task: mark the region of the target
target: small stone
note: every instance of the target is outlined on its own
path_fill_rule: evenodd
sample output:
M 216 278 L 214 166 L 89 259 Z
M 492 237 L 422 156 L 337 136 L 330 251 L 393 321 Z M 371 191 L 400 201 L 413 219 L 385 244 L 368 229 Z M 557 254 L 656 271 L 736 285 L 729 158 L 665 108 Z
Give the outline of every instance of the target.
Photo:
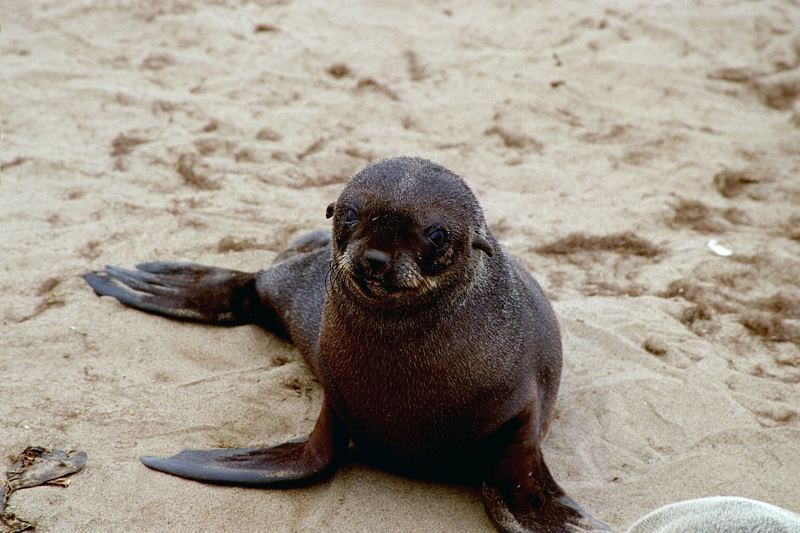
M 662 339 L 652 336 L 647 338 L 644 342 L 643 347 L 650 353 L 657 356 L 661 356 L 665 354 L 668 350 L 668 346 Z

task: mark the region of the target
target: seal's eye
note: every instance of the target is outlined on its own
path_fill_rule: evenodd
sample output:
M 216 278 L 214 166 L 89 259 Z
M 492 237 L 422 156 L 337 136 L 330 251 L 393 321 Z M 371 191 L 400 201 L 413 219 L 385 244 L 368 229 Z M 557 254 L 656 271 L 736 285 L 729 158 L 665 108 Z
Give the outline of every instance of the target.
M 446 236 L 445 232 L 441 229 L 435 229 L 427 234 L 427 239 L 437 248 L 442 248 L 446 241 Z
M 353 209 L 352 208 L 348 208 L 345 214 L 345 222 L 349 224 L 352 224 L 356 222 L 358 218 L 358 216 L 357 212 Z

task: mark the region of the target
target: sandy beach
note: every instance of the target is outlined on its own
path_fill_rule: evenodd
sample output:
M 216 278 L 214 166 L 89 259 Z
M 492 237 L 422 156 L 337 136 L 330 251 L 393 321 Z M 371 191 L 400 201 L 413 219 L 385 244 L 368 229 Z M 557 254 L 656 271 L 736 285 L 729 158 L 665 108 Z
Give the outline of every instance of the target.
M 328 224 L 324 212 L 349 176 L 373 160 L 400 155 L 426 156 L 464 177 L 479 198 L 493 233 L 526 265 L 551 297 L 563 331 L 565 359 L 560 396 L 543 452 L 554 476 L 570 495 L 618 531 L 661 504 L 703 496 L 728 495 L 759 499 L 800 513 L 800 5 L 791 1 L 482 3 L 424 1 L 401 6 L 389 2 L 241 1 L 38 1 L 1 3 L 0 298 L 0 476 L 9 456 L 31 445 L 85 450 L 89 461 L 66 488 L 38 487 L 13 493 L 9 509 L 46 531 L 493 531 L 476 488 L 399 478 L 353 458 L 329 480 L 299 490 L 258 490 L 205 485 L 151 472 L 136 459 L 141 454 L 171 455 L 181 449 L 274 444 L 311 431 L 323 393 L 293 346 L 254 326 L 218 328 L 180 323 L 126 309 L 111 298 L 98 298 L 79 276 L 88 270 L 160 259 L 188 261 L 247 271 L 264 269 L 293 237 Z

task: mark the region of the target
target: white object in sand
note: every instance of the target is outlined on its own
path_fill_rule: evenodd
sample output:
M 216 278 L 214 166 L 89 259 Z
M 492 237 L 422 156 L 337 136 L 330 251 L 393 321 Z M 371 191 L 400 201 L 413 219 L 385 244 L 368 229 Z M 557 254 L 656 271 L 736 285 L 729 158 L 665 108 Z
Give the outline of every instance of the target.
M 708 241 L 707 246 L 712 252 L 720 256 L 726 257 L 732 255 L 732 250 L 719 243 L 716 239 L 712 239 Z

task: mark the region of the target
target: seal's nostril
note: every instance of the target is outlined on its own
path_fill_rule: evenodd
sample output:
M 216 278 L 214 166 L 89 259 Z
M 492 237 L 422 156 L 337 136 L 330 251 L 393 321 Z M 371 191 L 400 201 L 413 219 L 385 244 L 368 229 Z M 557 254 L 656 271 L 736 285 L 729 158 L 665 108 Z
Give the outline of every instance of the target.
M 364 258 L 372 269 L 373 273 L 381 273 L 389 263 L 390 257 L 387 253 L 376 249 L 367 249 L 364 253 Z

